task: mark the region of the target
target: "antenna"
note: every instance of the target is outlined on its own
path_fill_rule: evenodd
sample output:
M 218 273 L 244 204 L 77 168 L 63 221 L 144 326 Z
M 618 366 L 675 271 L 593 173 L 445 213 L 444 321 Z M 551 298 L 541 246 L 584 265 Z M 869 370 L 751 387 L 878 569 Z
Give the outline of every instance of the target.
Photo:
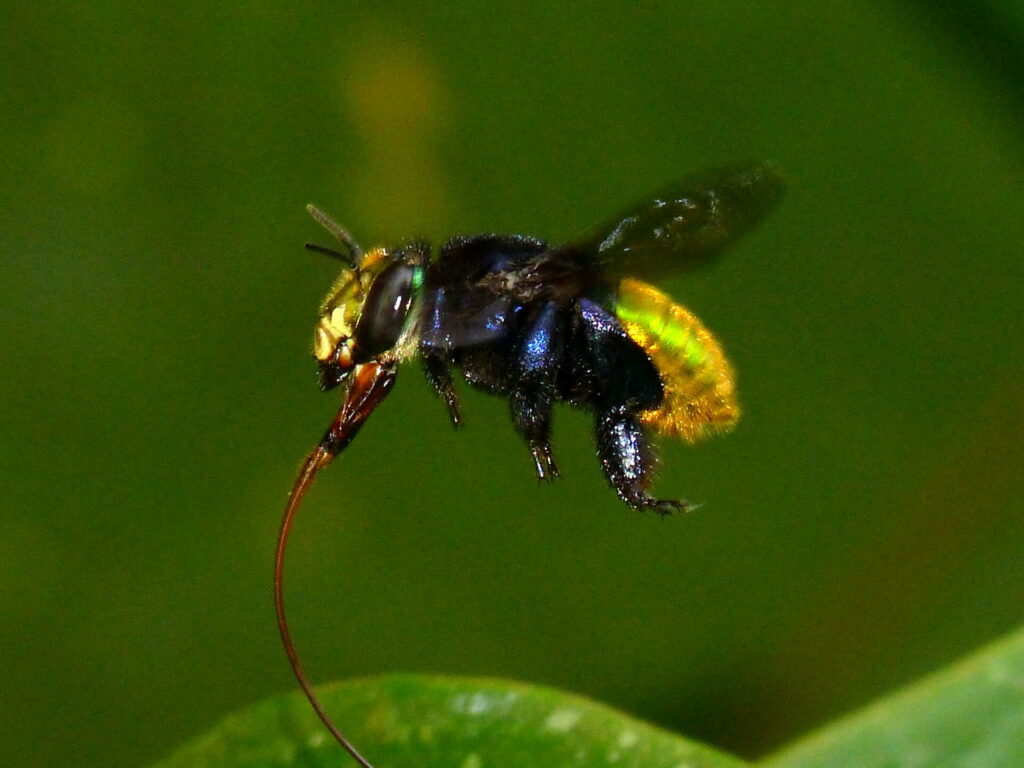
M 342 261 L 350 267 L 355 268 L 355 264 L 350 255 L 329 247 L 313 243 L 305 243 L 304 246 L 307 250 L 329 256 Z
M 347 257 L 337 251 L 319 246 L 305 245 L 312 250 L 341 258 L 349 262 L 353 267 L 357 267 L 363 255 L 363 250 L 349 232 L 314 204 L 310 203 L 306 207 L 309 214 L 343 245 L 351 256 Z

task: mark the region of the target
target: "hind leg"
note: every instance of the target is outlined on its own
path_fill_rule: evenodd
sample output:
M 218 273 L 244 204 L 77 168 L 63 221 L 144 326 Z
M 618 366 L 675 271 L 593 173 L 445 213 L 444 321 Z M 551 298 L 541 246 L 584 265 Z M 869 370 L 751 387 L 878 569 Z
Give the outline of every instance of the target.
M 652 446 L 637 417 L 625 408 L 617 407 L 599 413 L 596 420 L 597 452 L 607 479 L 621 499 L 636 510 L 651 509 L 663 515 L 692 510 L 695 506 L 685 501 L 656 499 L 647 492 L 653 476 L 656 459 Z
M 580 347 L 580 356 L 590 363 L 581 379 L 584 391 L 590 390 L 589 403 L 596 413 L 596 431 L 597 453 L 606 477 L 620 498 L 635 509 L 653 509 L 664 515 L 694 507 L 686 502 L 653 498 L 647 491 L 652 481 L 656 458 L 649 439 L 639 421 L 638 412 L 660 406 L 663 398 L 663 386 L 658 371 L 644 350 L 631 339 L 611 312 L 590 300 L 581 298 L 577 306 L 577 343 Z

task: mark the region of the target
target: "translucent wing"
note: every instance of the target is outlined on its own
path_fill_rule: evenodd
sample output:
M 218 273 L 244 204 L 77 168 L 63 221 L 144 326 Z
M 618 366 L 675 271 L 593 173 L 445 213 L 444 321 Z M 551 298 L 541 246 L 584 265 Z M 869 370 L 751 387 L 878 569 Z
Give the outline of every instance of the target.
M 420 322 L 421 339 L 428 346 L 451 349 L 496 341 L 511 333 L 523 308 L 535 301 L 568 301 L 603 290 L 606 275 L 652 279 L 667 272 L 700 266 L 758 223 L 780 197 L 784 186 L 776 167 L 766 162 L 745 162 L 687 177 L 646 203 L 595 228 L 590 236 L 565 246 L 550 248 L 542 241 L 522 236 L 486 235 L 452 238 L 444 247 L 438 261 L 429 268 Z
M 681 180 L 648 202 L 606 222 L 571 248 L 576 252 L 589 255 L 614 272 L 650 278 L 671 271 L 693 268 L 707 262 L 737 238 L 757 225 L 779 199 L 785 187 L 777 167 L 767 162 L 750 161 L 696 174 Z

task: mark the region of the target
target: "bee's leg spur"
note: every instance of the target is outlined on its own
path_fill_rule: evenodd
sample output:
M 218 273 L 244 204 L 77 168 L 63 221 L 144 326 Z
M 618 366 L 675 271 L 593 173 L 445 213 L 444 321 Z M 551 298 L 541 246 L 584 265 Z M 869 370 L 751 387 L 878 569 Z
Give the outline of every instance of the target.
M 621 407 L 616 407 L 598 414 L 596 421 L 597 452 L 607 479 L 621 499 L 637 510 L 651 509 L 663 515 L 692 510 L 693 504 L 683 501 L 657 499 L 647 493 L 656 463 L 656 456 L 648 438 L 636 415 Z
M 561 476 L 553 459 L 549 440 L 551 411 L 555 397 L 563 350 L 562 338 L 563 334 L 559 310 L 555 302 L 548 302 L 540 310 L 520 341 L 511 366 L 510 404 L 512 420 L 516 429 L 528 443 L 539 479 L 550 481 Z
M 440 397 L 445 401 L 453 427 L 458 428 L 462 423 L 457 394 L 455 392 L 448 359 L 444 354 L 434 349 L 422 350 L 421 358 L 425 375 L 429 384 Z
M 550 444 L 546 441 L 542 442 L 531 442 L 530 447 L 531 455 L 533 456 L 538 479 L 550 481 L 561 477 L 560 473 L 554 461 Z

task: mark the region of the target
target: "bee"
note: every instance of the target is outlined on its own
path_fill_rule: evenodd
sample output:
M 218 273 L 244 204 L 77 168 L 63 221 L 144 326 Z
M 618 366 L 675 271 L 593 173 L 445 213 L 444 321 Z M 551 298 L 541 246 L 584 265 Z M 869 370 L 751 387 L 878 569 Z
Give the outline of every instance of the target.
M 364 251 L 350 233 L 313 205 L 308 212 L 338 241 L 340 248 L 309 244 L 305 247 L 343 261 L 343 269 L 320 308 L 313 345 L 322 390 L 345 387 L 340 410 L 301 468 L 284 514 L 275 561 L 275 598 L 280 632 L 295 674 L 313 707 L 338 741 L 365 768 L 371 767 L 325 714 L 304 676 L 288 632 L 282 594 L 284 551 L 293 516 L 317 472 L 347 447 L 369 415 L 392 390 L 400 364 L 418 358 L 429 384 L 443 402 L 454 427 L 463 422 L 451 371 L 458 370 L 470 386 L 508 399 L 513 426 L 527 444 L 537 478 L 550 481 L 560 476 L 550 443 L 551 412 L 558 401 L 593 413 L 597 456 L 610 486 L 627 506 L 666 514 L 693 508 L 689 502 L 655 497 L 649 492 L 655 466 L 652 433 L 691 442 L 732 429 L 739 416 L 733 371 L 720 346 L 696 316 L 649 283 L 671 272 L 702 266 L 762 219 L 782 195 L 783 183 L 774 164 L 747 162 L 687 177 L 649 201 L 607 221 L 573 243 L 553 246 L 532 236 L 495 234 L 450 237 L 434 258 L 427 243 L 416 240 L 391 250 L 379 247 Z

